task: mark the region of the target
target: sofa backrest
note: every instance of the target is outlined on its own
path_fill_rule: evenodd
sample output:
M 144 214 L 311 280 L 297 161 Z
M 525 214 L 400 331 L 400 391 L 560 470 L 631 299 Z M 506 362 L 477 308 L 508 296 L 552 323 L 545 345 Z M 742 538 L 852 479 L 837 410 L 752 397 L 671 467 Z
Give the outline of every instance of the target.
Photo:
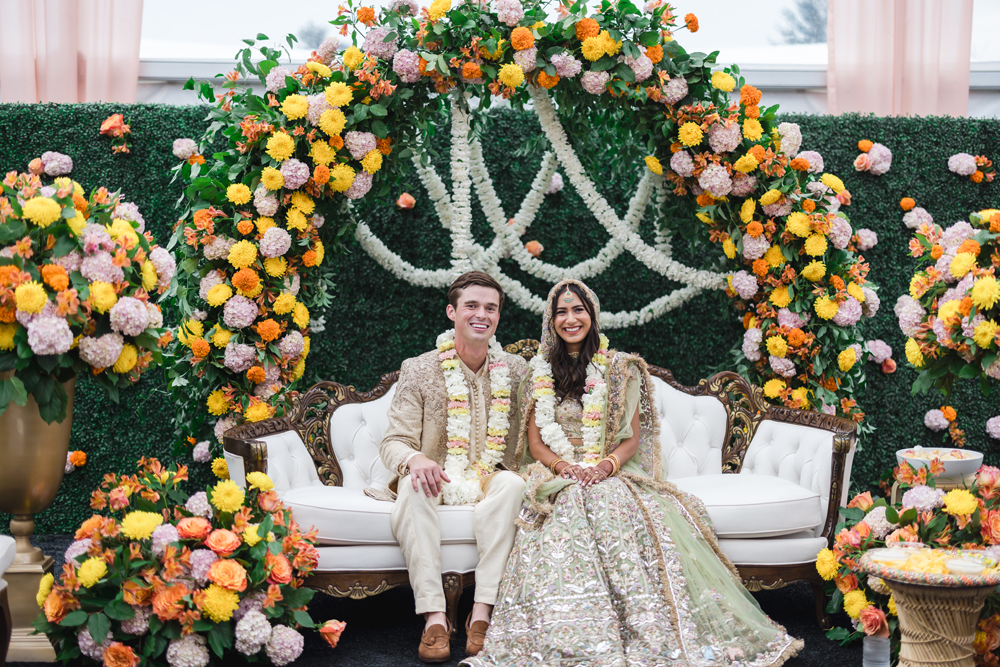
M 396 388 L 395 383 L 385 394 L 369 402 L 343 404 L 330 417 L 330 440 L 343 476 L 343 486 L 348 488 L 385 487 L 391 478 L 391 473 L 382 463 L 379 453 L 380 444 L 387 427 L 387 413 Z
M 725 408 L 715 396 L 694 396 L 677 389 L 658 377 L 653 376 L 654 400 L 660 419 L 661 466 L 665 478 L 671 479 L 710 474 L 722 473 L 722 450 L 726 440 L 727 416 Z

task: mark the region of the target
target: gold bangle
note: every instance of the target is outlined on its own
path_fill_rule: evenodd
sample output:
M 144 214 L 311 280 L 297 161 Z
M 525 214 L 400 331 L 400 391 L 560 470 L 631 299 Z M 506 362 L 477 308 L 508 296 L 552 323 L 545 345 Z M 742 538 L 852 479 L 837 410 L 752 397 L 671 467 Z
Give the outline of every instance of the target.
M 567 462 L 560 457 L 556 457 L 549 465 L 550 472 L 554 475 L 558 474 L 555 469 L 557 464 L 560 462 Z
M 618 457 L 613 453 L 609 453 L 603 460 L 609 461 L 612 465 L 612 473 L 608 476 L 613 476 L 617 474 L 620 468 L 620 461 Z

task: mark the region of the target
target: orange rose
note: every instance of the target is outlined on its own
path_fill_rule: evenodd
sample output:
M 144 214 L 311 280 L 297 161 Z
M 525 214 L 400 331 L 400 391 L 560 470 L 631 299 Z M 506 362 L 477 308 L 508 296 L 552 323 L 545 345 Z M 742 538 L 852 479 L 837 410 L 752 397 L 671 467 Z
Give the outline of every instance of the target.
M 885 613 L 876 606 L 871 605 L 860 612 L 860 617 L 859 619 L 865 633 L 870 636 L 874 635 L 882 637 L 889 637 L 889 630 Z
M 269 513 L 275 511 L 281 506 L 281 502 L 277 492 L 272 489 L 258 496 L 258 504 L 262 510 Z
M 848 508 L 859 508 L 867 512 L 874 504 L 871 494 L 871 492 L 866 492 L 861 494 L 857 494 L 848 504 Z
M 346 627 L 346 622 L 331 619 L 326 622 L 319 630 L 322 637 L 329 644 L 331 648 L 335 648 L 343 631 Z
M 162 621 L 168 621 L 178 618 L 184 611 L 184 605 L 181 599 L 190 593 L 189 589 L 183 584 L 176 584 L 172 586 L 167 586 L 159 582 L 159 590 L 154 591 L 152 599 L 153 611 Z
M 104 667 L 136 667 L 139 663 L 139 657 L 136 655 L 131 647 L 126 646 L 120 642 L 112 642 L 104 651 L 103 655 Z
M 858 580 L 855 574 L 849 574 L 842 577 L 835 577 L 834 581 L 839 591 L 844 595 L 854 589 L 858 588 Z
M 100 130 L 100 134 L 109 134 L 113 136 L 117 133 L 121 132 L 124 126 L 124 120 L 122 114 L 113 114 L 103 121 Z
M 241 592 L 247 589 L 247 574 L 245 569 L 238 562 L 228 559 L 221 559 L 212 563 L 207 576 L 209 580 L 221 587 L 231 590 Z
M 57 623 L 63 619 L 68 613 L 69 609 L 60 596 L 58 591 L 52 590 L 46 598 L 43 607 L 46 618 L 50 623 Z
M 398 208 L 403 209 L 411 209 L 415 206 L 416 202 L 415 198 L 408 193 L 404 192 L 398 197 L 396 204 Z
M 266 556 L 266 568 L 269 573 L 267 580 L 272 583 L 279 584 L 287 584 L 291 582 L 292 578 L 292 566 L 286 557 L 280 554 L 275 555 L 268 552 Z
M 152 590 L 144 587 L 140 584 L 133 581 L 126 581 L 123 586 L 123 600 L 128 604 L 140 607 L 149 606 L 152 601 Z
M 104 516 L 94 514 L 91 518 L 85 520 L 74 536 L 76 540 L 92 537 L 95 532 L 99 532 L 104 522 Z
M 996 510 L 989 510 L 986 516 L 981 516 L 981 533 L 984 541 L 992 545 L 1000 544 L 1000 511 Z
M 194 539 L 200 541 L 206 539 L 212 530 L 211 524 L 207 519 L 200 517 L 185 517 L 180 520 L 177 525 L 178 536 L 182 539 Z
M 220 557 L 227 557 L 233 553 L 241 544 L 239 537 L 231 531 L 224 529 L 215 529 L 208 537 L 205 542 L 208 547 Z

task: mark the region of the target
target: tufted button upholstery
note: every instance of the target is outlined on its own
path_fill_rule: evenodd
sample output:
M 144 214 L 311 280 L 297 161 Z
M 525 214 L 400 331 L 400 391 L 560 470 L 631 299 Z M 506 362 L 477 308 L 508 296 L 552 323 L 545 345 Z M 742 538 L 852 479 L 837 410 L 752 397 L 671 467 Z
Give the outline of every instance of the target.
M 726 435 L 727 414 L 722 403 L 712 396 L 695 397 L 675 389 L 657 377 L 652 377 L 655 386 L 654 399 L 661 423 L 660 436 L 662 450 L 661 463 L 664 476 L 669 479 L 721 473 L 721 453 Z
M 359 404 L 345 404 L 334 412 L 330 420 L 330 436 L 333 449 L 341 468 L 344 488 L 361 489 L 368 487 L 385 488 L 392 476 L 382 463 L 379 454 L 379 447 L 388 425 L 387 414 L 395 389 L 395 384 L 385 395 L 373 401 Z
M 741 471 L 742 475 L 757 475 L 781 478 L 819 494 L 822 517 L 826 515 L 829 499 L 833 437 L 831 432 L 799 425 L 769 420 L 764 420 L 759 426 L 746 453 Z M 822 531 L 822 523 L 813 532 L 818 536 Z
M 267 474 L 274 483 L 276 492 L 282 496 L 290 489 L 311 486 L 322 486 L 313 460 L 296 431 L 287 431 L 258 438 L 267 444 Z M 230 471 L 230 477 L 240 485 L 245 487 L 245 477 L 242 459 L 226 452 L 226 458 Z

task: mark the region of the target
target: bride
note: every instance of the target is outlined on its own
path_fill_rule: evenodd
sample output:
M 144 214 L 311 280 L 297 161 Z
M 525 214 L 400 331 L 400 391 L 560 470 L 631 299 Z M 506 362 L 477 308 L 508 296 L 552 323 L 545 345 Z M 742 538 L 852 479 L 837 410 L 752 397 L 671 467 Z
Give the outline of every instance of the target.
M 599 333 L 599 300 L 582 282 L 567 279 L 551 289 L 543 322 L 541 347 L 521 385 L 522 422 L 517 457 L 528 480 L 525 503 L 518 519 L 519 530 L 509 558 L 483 651 L 462 664 L 478 667 L 533 665 L 586 665 L 596 667 L 778 665 L 797 654 L 803 645 L 770 620 L 742 585 L 734 567 L 720 551 L 702 502 L 660 479 L 659 423 L 653 407 L 653 389 L 645 362 L 638 356 L 609 350 L 606 338 Z

